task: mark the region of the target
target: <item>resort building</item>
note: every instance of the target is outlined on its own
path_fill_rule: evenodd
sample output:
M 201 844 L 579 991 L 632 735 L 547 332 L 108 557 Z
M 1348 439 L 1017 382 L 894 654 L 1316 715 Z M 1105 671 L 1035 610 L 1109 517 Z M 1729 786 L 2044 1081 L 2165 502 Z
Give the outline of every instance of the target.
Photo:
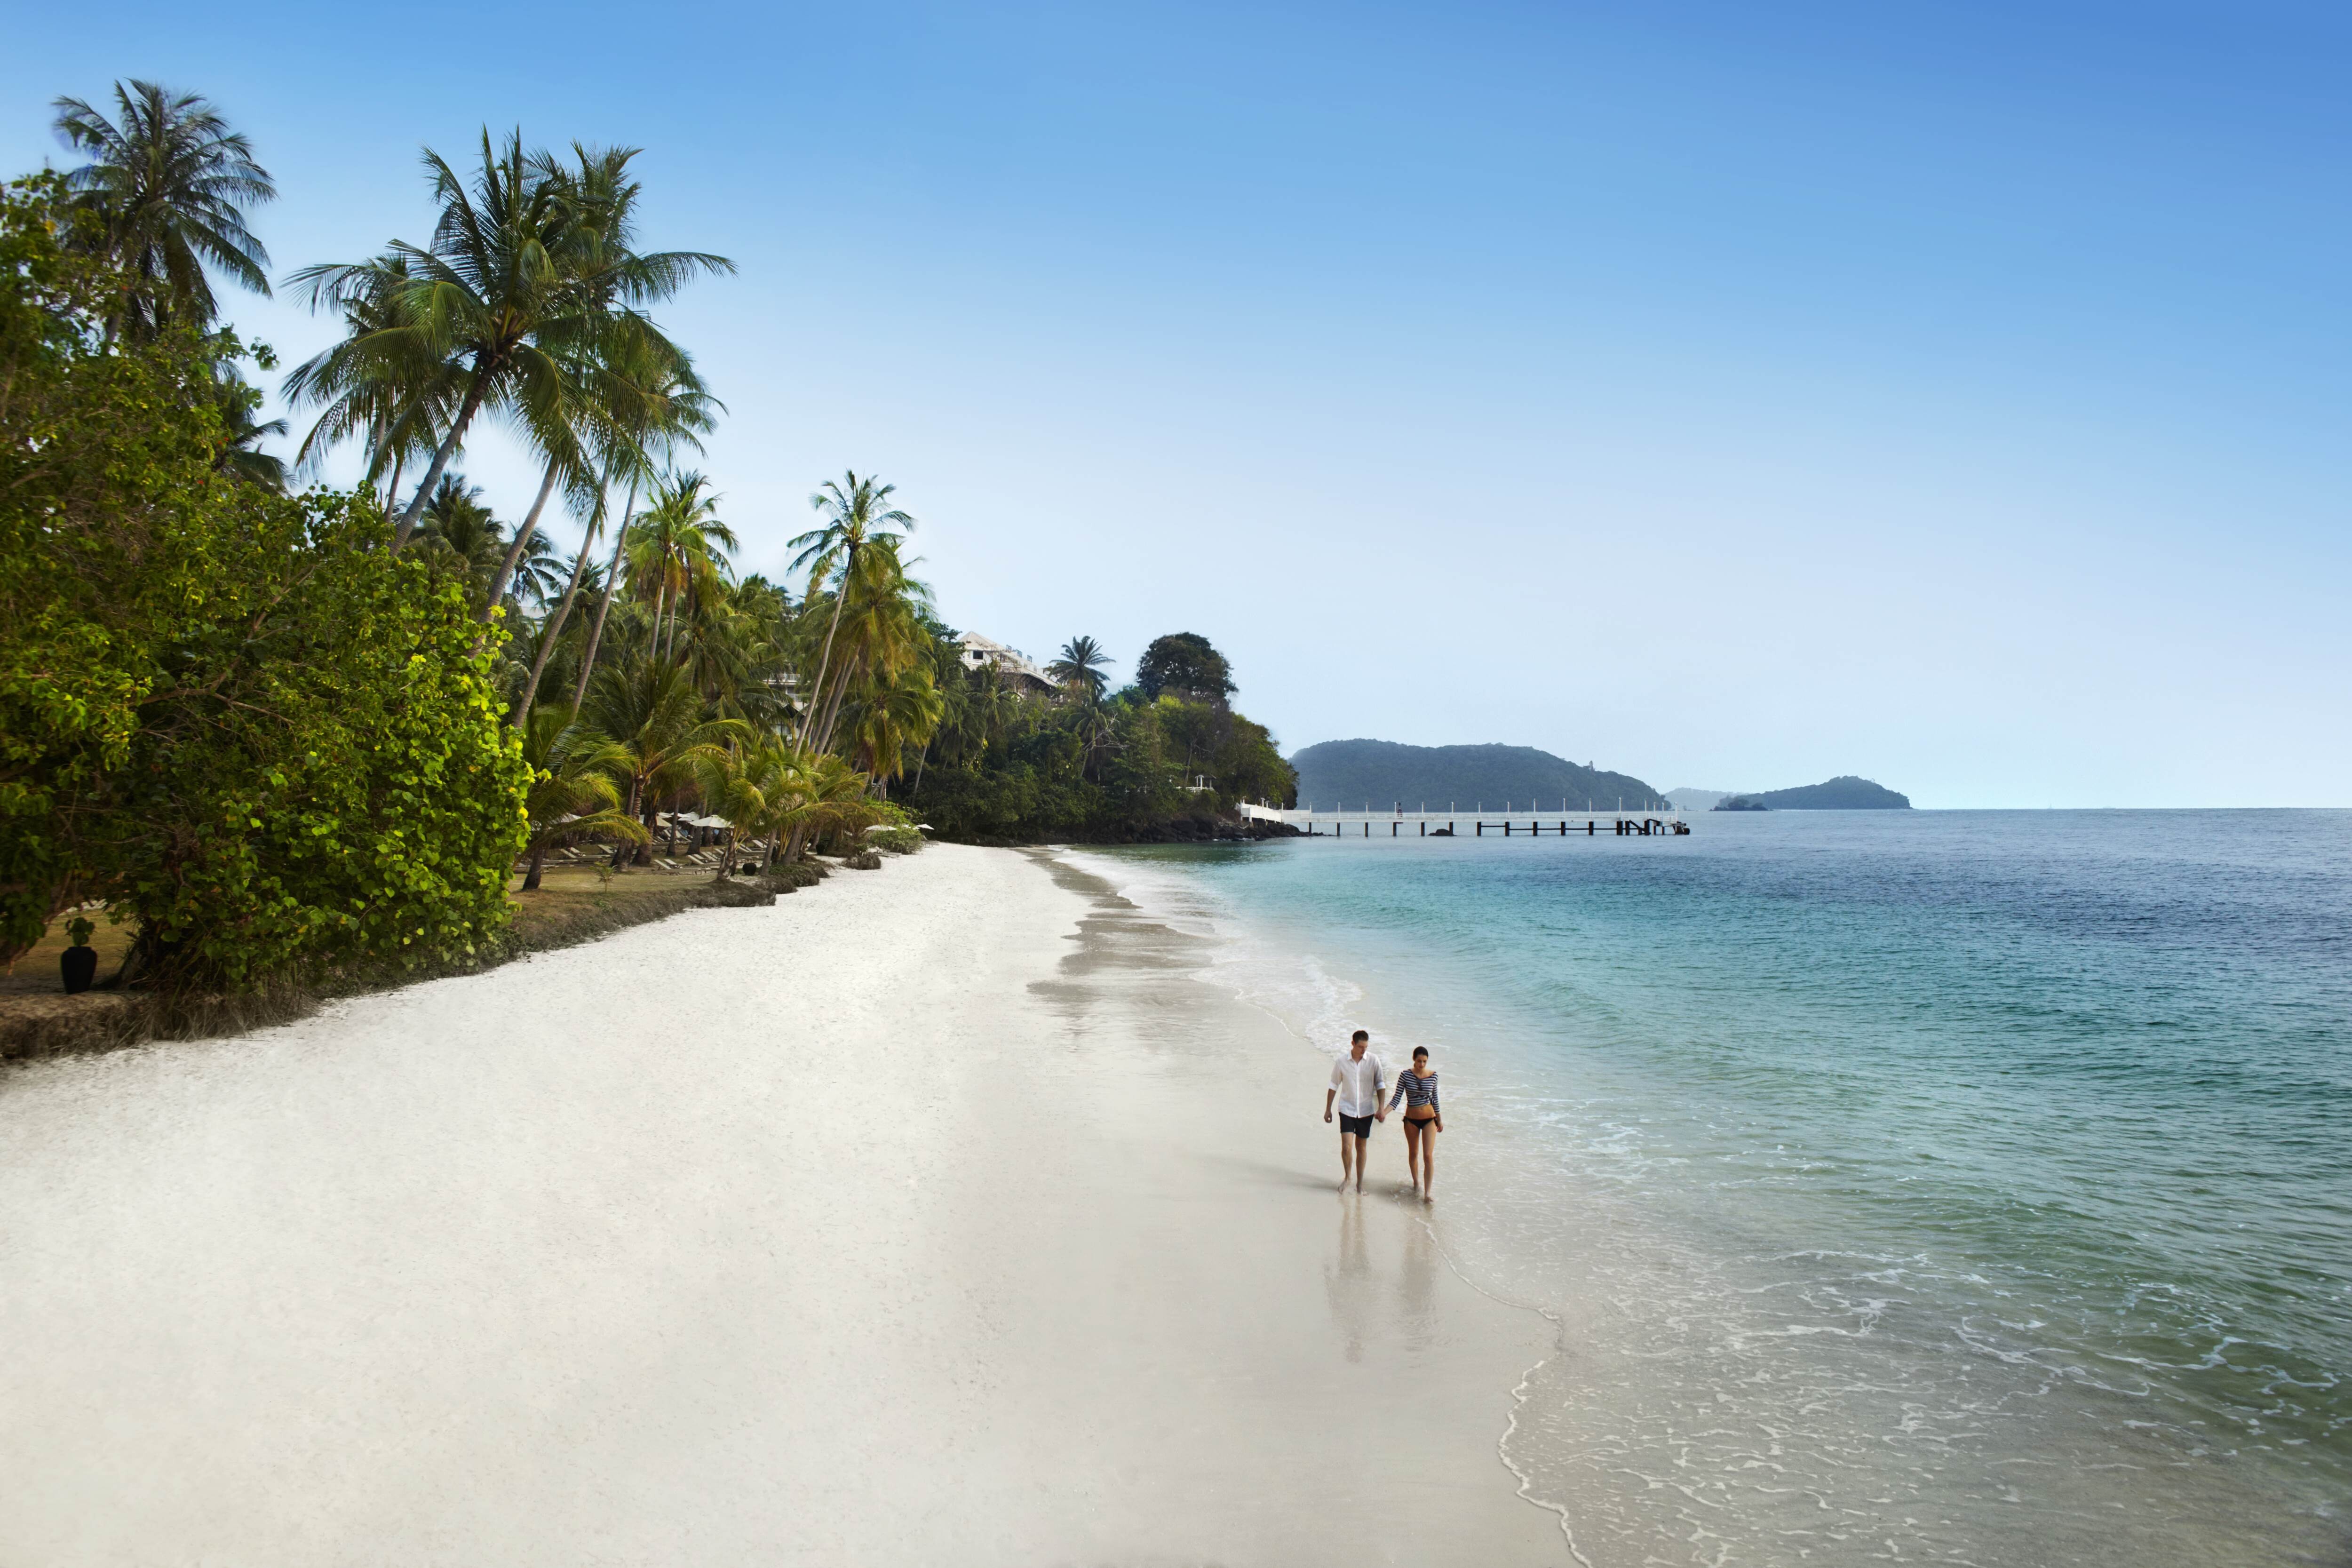
M 1062 695 L 1062 688 L 1043 668 L 1024 654 L 974 632 L 965 632 L 960 636 L 961 663 L 969 669 L 992 668 L 1013 690 L 1026 694 Z

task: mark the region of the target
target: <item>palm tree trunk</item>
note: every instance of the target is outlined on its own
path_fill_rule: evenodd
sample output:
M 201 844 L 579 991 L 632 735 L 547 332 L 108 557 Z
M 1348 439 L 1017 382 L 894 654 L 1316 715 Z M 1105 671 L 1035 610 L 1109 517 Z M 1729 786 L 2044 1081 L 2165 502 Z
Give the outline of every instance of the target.
M 526 687 L 510 717 L 510 723 L 520 726 L 528 715 L 535 700 L 535 695 L 557 639 L 567 621 L 584 575 L 588 541 L 583 538 L 565 594 L 549 624 L 543 628 Z
M 730 823 L 725 836 L 723 855 L 715 880 L 724 881 L 730 879 L 734 868 L 734 830 Z
M 856 665 L 845 663 L 835 684 L 835 691 L 826 708 L 820 730 L 816 749 L 821 752 L 830 750 L 840 708 L 845 697 L 846 688 L 856 673 Z
M 499 568 L 491 584 L 489 595 L 478 619 L 487 624 L 505 590 L 521 556 L 536 530 L 539 520 L 559 477 L 558 461 L 551 458 L 541 489 L 526 519 L 518 531 Z
M 546 856 L 546 847 L 541 844 L 532 848 L 522 890 L 536 890 L 541 887 L 543 868 Z
M 622 522 L 616 531 L 615 541 L 604 586 L 583 658 L 572 700 L 572 707 L 577 710 L 584 701 L 585 692 L 593 671 L 606 619 L 619 580 L 618 566 L 633 516 L 636 480 L 632 479 Z
M 851 569 L 854 565 L 854 552 L 845 563 L 841 582 L 836 591 L 836 603 L 829 626 L 815 680 L 810 690 L 811 701 L 808 710 L 804 711 L 797 747 L 807 749 L 811 731 L 811 722 L 829 663 L 830 654 L 845 603 Z
M 488 380 L 478 365 L 465 400 L 447 435 L 436 449 L 431 465 L 395 526 L 391 549 L 396 554 L 406 543 L 433 489 L 447 467 L 484 395 Z

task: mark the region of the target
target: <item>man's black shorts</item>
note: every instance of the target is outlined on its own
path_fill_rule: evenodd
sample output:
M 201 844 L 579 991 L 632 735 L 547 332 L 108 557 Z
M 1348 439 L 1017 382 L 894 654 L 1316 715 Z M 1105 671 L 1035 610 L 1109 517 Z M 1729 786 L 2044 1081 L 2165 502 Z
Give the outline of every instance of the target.
M 1370 1115 L 1352 1116 L 1341 1112 L 1339 1120 L 1343 1134 L 1351 1135 L 1360 1139 L 1368 1139 L 1371 1130 L 1373 1119 Z

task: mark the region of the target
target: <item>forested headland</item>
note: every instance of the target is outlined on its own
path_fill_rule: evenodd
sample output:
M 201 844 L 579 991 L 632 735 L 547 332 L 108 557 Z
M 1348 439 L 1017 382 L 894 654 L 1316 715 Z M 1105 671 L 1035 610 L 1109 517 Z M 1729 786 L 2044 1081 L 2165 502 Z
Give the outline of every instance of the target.
M 0 938 L 12 963 L 59 925 L 119 927 L 129 938 L 108 984 L 219 991 L 460 965 L 497 952 L 517 902 L 562 864 L 615 878 L 673 873 L 690 848 L 712 880 L 805 886 L 817 850 L 856 866 L 935 833 L 982 840 L 1185 837 L 1215 830 L 1239 799 L 1290 800 L 1293 776 L 1268 733 L 1233 709 L 1234 673 L 1206 639 L 1180 632 L 1151 642 L 1123 685 L 1092 637 L 1072 637 L 1041 681 L 1013 679 L 948 626 L 905 547 L 919 523 L 889 482 L 853 468 L 819 485 L 776 577 L 737 571 L 740 523 L 696 461 L 727 407 L 656 314 L 666 300 L 735 270 L 726 257 L 649 242 L 635 149 L 530 146 L 519 132 L 421 162 L 430 220 L 370 255 L 275 274 L 254 218 L 278 193 L 257 150 L 203 97 L 128 81 L 101 104 L 59 99 L 54 123 L 74 163 L 0 187 Z M 331 347 L 281 373 L 290 424 L 260 419 L 275 354 L 235 331 L 223 296 L 286 290 L 337 326 Z M 532 454 L 530 491 L 493 497 L 465 478 L 468 445 L 496 427 Z
M 1328 742 L 1303 748 L 1289 760 L 1297 770 L 1301 800 L 1324 807 L 1353 809 L 1367 804 L 1381 811 L 1401 803 L 1406 809 L 1470 810 L 1480 805 L 1498 810 L 1510 804 L 1525 808 L 1661 810 L 1669 805 L 1654 788 L 1636 777 L 1573 763 L 1532 747 L 1488 744 L 1429 747 L 1361 739 Z

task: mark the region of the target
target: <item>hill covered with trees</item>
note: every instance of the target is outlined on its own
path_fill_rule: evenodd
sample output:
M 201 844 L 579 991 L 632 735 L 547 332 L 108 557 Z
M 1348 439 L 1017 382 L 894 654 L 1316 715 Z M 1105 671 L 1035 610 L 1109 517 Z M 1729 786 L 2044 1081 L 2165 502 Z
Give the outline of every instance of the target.
M 1153 640 L 1138 660 L 1136 683 L 1112 693 L 1101 667 L 1110 661 L 1092 637 L 1073 638 L 1046 670 L 1062 687 L 1061 695 L 1024 695 L 1003 683 L 991 667 L 967 668 L 952 634 L 934 627 L 927 654 L 940 702 L 936 723 L 903 764 L 910 778 L 900 798 L 909 810 L 947 837 L 989 842 L 1154 840 L 1203 837 L 1242 799 L 1289 805 L 1295 797 L 1293 773 L 1266 729 L 1233 710 L 1227 699 L 1234 688 L 1228 663 L 1202 636 L 1178 632 Z
M 1817 784 L 1730 796 L 1713 807 L 1717 810 L 1863 809 L 1911 809 L 1907 796 L 1854 775 L 1842 775 Z
M 1298 801 L 1307 805 L 1386 808 L 1400 802 L 1409 810 L 1426 803 L 1432 809 L 1524 808 L 1617 809 L 1664 810 L 1670 806 L 1658 791 L 1637 777 L 1576 764 L 1536 748 L 1494 744 L 1425 747 L 1359 738 L 1306 746 L 1289 760 L 1297 775 Z

